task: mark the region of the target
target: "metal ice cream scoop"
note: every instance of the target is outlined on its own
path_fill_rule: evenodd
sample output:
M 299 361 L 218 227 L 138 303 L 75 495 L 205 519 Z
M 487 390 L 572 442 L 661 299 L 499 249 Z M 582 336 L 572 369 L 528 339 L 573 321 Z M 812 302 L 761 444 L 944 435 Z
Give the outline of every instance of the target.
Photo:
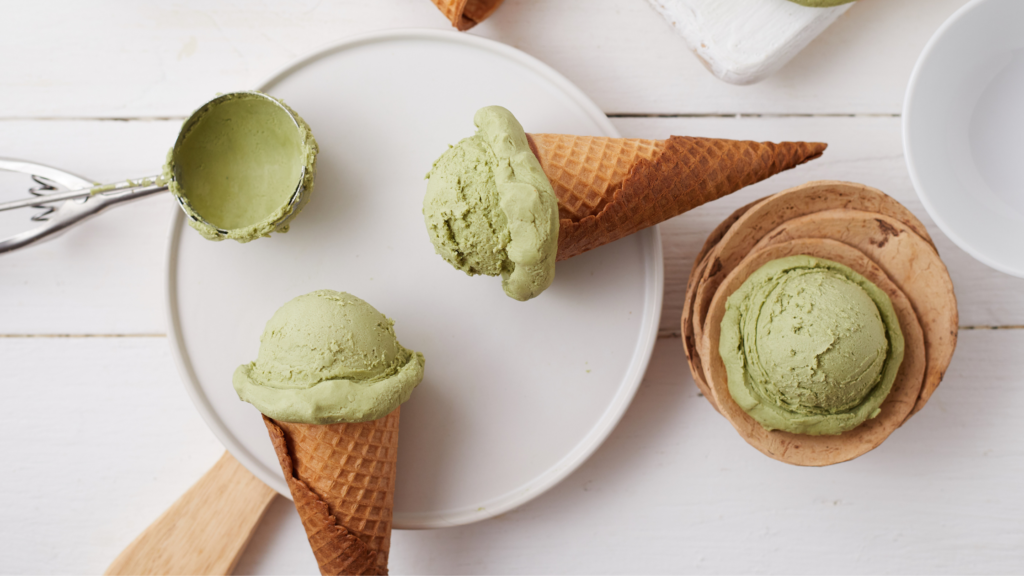
M 37 185 L 29 190 L 31 197 L 0 203 L 0 211 L 22 208 L 43 209 L 31 217 L 32 221 L 43 222 L 40 226 L 0 240 L 0 253 L 8 252 L 50 238 L 110 207 L 169 190 L 180 174 L 175 173 L 125 180 L 103 185 L 59 169 L 37 163 L 0 157 L 0 170 L 28 174 Z M 262 98 L 283 110 L 304 138 L 308 129 L 300 117 L 277 99 L 259 92 L 252 91 L 223 94 L 201 106 L 184 122 L 171 153 L 173 157 L 179 152 L 186 136 L 201 118 L 214 107 L 240 95 Z M 302 199 L 307 196 L 307 167 L 303 166 L 285 210 L 277 221 L 286 223 L 300 207 Z M 219 238 L 226 238 L 230 232 L 208 222 L 193 209 L 188 208 L 189 201 L 184 195 L 176 193 L 175 198 L 191 221 L 201 222 Z

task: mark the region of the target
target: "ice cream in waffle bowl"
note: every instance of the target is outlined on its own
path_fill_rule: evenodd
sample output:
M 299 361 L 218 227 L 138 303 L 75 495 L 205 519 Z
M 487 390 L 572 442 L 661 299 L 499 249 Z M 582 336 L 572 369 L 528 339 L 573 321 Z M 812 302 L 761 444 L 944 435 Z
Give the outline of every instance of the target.
M 845 461 L 867 453 L 924 406 L 942 379 L 956 346 L 958 318 L 952 283 L 925 227 L 903 206 L 879 190 L 850 182 L 818 181 L 792 188 L 740 208 L 711 233 L 696 260 L 689 278 L 681 324 L 683 343 L 693 377 L 704 396 L 751 445 L 770 457 L 793 464 L 819 466 Z M 864 308 L 874 315 L 871 304 L 853 305 L 854 297 L 874 289 L 886 295 L 873 308 L 890 308 L 887 329 L 868 339 L 872 324 L 857 317 Z M 825 288 L 818 278 L 835 263 L 843 269 L 840 280 Z M 872 372 L 863 365 L 872 354 L 890 356 Z M 844 386 L 859 389 L 836 402 L 833 391 Z M 889 361 L 891 382 L 882 374 Z M 858 283 L 866 289 L 853 291 L 848 285 Z

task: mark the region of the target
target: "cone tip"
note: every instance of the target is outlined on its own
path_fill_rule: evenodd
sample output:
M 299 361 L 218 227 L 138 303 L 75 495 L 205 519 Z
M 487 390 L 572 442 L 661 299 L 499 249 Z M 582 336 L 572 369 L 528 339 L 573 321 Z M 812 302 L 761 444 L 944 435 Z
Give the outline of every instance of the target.
M 807 150 L 803 162 L 805 162 L 816 159 L 822 156 L 824 151 L 828 148 L 828 143 L 818 142 L 811 142 L 809 143 L 804 143 Z

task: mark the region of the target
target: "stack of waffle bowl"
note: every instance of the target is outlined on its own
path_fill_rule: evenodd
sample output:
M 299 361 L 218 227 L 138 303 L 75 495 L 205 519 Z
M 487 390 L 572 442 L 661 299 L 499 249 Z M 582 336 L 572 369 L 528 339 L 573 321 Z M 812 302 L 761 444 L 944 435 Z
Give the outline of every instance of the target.
M 696 259 L 687 286 L 681 329 L 684 347 L 694 380 L 705 398 L 723 415 L 749 444 L 772 458 L 795 465 L 822 466 L 850 460 L 873 449 L 926 404 L 942 380 L 956 345 L 958 326 L 957 304 L 949 274 L 923 224 L 902 205 L 879 190 L 858 184 L 835 181 L 817 181 L 798 186 L 752 203 L 737 210 L 711 233 Z M 905 355 L 892 390 L 881 407 L 881 414 L 854 429 L 836 436 L 814 436 L 766 430 L 735 403 L 729 392 L 725 366 L 719 353 L 719 334 L 727 299 L 750 275 L 768 261 L 792 255 L 809 255 L 842 263 L 873 282 L 888 295 L 896 311 L 905 340 Z

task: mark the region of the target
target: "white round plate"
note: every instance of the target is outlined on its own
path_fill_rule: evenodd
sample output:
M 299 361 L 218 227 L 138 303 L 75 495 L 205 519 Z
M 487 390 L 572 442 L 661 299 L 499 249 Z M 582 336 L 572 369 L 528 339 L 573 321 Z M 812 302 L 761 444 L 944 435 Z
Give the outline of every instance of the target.
M 927 44 L 911 76 L 903 112 L 904 149 L 912 181 L 926 209 L 945 234 L 976 259 L 995 269 L 1024 278 L 1024 169 L 1024 57 L 1024 0 L 974 0 L 948 19 Z
M 473 114 L 480 107 L 496 104 L 512 109 L 528 131 L 619 136 L 604 114 L 567 80 L 542 63 L 508 46 L 465 34 L 431 31 L 391 31 L 350 39 L 306 57 L 272 77 L 260 89 L 285 100 L 310 124 L 321 148 L 312 199 L 287 233 L 245 244 L 205 241 L 177 214 L 169 237 L 167 295 L 172 347 L 188 392 L 210 427 L 239 462 L 283 495 L 290 496 L 258 411 L 237 398 L 230 381 L 234 369 L 256 358 L 263 326 L 277 308 L 293 297 L 324 287 L 354 293 L 392 318 L 401 344 L 426 355 L 426 377 L 402 410 L 394 527 L 429 528 L 463 524 L 495 516 L 532 499 L 568 475 L 595 450 L 618 422 L 640 383 L 656 339 L 663 284 L 661 245 L 656 227 L 559 264 L 553 286 L 532 302 L 517 302 L 504 295 L 498 278 L 465 276 L 435 255 L 420 214 L 427 170 L 448 145 L 474 133 Z

